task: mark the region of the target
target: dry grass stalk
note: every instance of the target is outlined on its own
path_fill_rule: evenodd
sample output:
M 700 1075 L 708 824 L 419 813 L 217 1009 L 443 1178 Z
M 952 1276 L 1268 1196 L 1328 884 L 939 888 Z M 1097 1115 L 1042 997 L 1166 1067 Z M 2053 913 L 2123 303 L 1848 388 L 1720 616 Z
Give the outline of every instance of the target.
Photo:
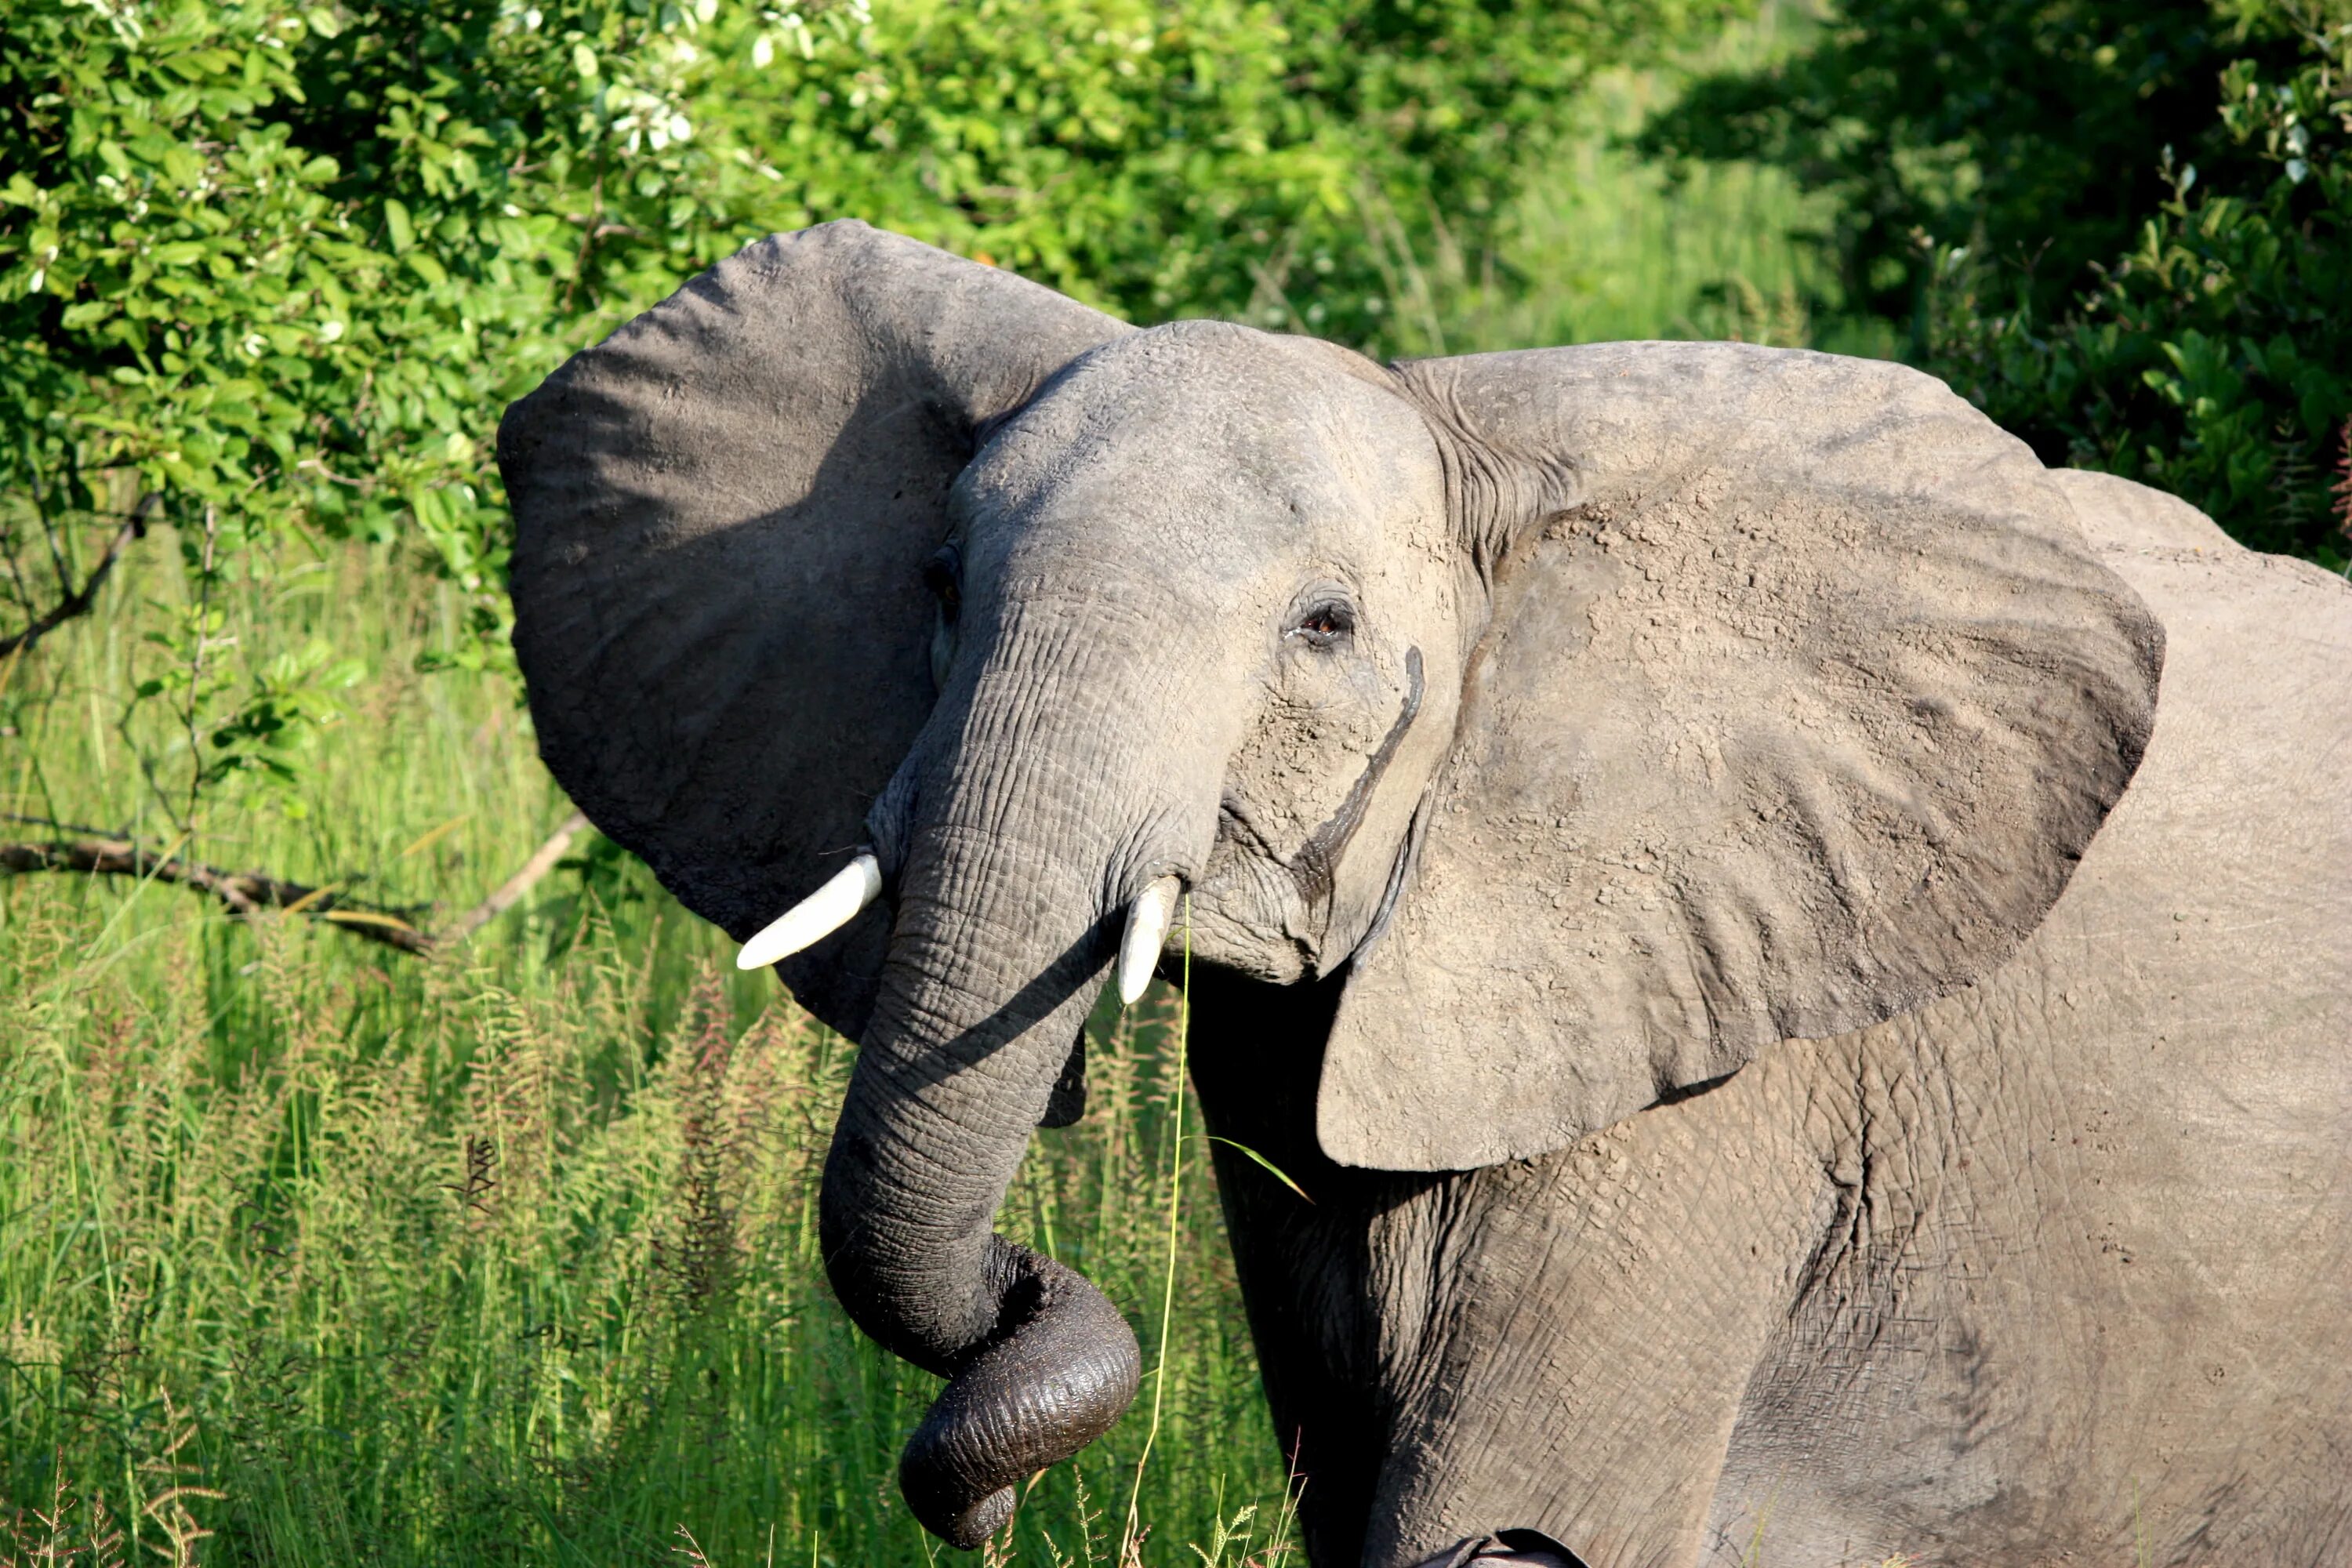
M 2339 433 L 2338 477 L 2331 488 L 2331 494 L 2336 503 L 2338 531 L 2352 539 L 2352 419 L 2347 419 Z

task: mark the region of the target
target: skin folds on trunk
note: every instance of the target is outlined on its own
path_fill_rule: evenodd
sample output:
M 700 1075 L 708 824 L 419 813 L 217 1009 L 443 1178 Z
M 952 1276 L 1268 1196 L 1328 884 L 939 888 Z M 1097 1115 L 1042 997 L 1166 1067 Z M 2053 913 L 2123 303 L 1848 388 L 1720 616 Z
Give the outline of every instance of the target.
M 828 1155 L 821 1203 L 821 1237 L 831 1281 L 853 1321 L 892 1352 L 951 1380 L 902 1458 L 901 1488 L 920 1522 L 957 1546 L 976 1547 L 1011 1514 L 1013 1484 L 1082 1448 L 1125 1412 L 1139 1383 L 1139 1350 L 1123 1317 L 1082 1276 L 992 1234 L 992 1220 L 1101 986 L 1129 899 L 1166 868 L 1167 849 L 1147 827 L 1169 815 L 1129 797 L 1113 745 L 1087 767 L 1094 786 L 1073 801 L 1067 770 L 1072 743 L 1034 733 L 1035 703 L 1009 716 L 983 692 L 947 731 L 939 752 L 910 763 L 906 829 L 877 831 L 885 867 L 898 860 L 897 918 L 878 998 Z M 1049 710 L 1058 725 L 1100 734 L 1112 728 L 1066 708 Z
M 1117 1420 L 1136 1395 L 1140 1370 L 1137 1343 L 1122 1316 L 1089 1282 L 1060 1264 L 992 1236 L 987 1276 L 1005 1326 L 969 1356 L 909 1441 L 900 1465 L 901 1489 L 919 1521 L 956 1546 L 975 1549 L 1011 1517 L 1016 1482 L 1081 1449 Z
M 976 879 L 999 887 L 994 898 L 959 897 L 975 874 L 949 866 L 923 869 L 918 885 L 950 890 L 905 896 L 877 1020 L 856 1065 L 826 1165 L 821 1205 L 821 1237 L 832 1284 L 851 1318 L 888 1350 L 951 1381 L 904 1455 L 900 1480 L 910 1507 L 926 1528 L 962 1548 L 975 1547 L 1010 1517 L 1014 1482 L 1076 1452 L 1109 1426 L 1131 1402 L 1140 1373 L 1132 1331 L 1083 1277 L 992 1234 L 991 1224 L 1093 1000 L 1104 967 L 1095 896 L 1080 900 L 1066 879 L 1034 873 L 1016 893 L 1003 888 L 1005 873 L 981 871 Z M 1023 907 L 1045 897 L 1061 904 L 1063 938 L 1043 957 L 1009 960 L 1034 976 L 1026 984 L 991 985 L 988 971 L 1008 964 L 1001 949 L 1026 956 L 1036 949 L 1001 928 L 1004 898 Z M 1041 934 L 1055 929 L 1033 910 L 1012 929 Z M 1001 844 L 982 862 L 1012 853 Z

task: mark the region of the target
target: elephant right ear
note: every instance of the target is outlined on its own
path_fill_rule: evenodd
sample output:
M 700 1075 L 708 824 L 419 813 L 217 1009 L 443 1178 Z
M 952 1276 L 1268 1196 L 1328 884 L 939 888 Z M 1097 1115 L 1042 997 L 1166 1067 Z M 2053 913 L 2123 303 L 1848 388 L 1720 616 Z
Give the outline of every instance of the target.
M 752 244 L 571 361 L 505 413 L 497 450 L 517 524 L 511 574 L 517 650 L 544 761 L 599 829 L 642 858 L 686 905 L 742 940 L 818 887 L 864 842 L 864 816 L 910 746 L 933 701 L 927 650 L 933 609 L 920 574 L 946 534 L 946 496 L 986 423 L 1016 409 L 1072 358 L 1130 328 L 1047 289 L 862 224 L 844 221 Z M 830 942 L 778 966 L 803 1006 L 853 1037 L 865 1025 L 887 932 L 887 910 L 875 908 Z
M 2063 495 L 2029 449 L 1932 378 L 1895 364 L 1728 344 L 1630 343 L 1424 362 L 1400 370 L 1447 455 L 1459 524 L 1493 581 L 1493 619 L 1472 660 L 1450 755 L 1420 808 L 1418 849 L 1389 927 L 1354 958 L 1325 1052 L 1318 1130 L 1333 1159 L 1385 1169 L 1457 1169 L 1545 1153 L 1667 1097 L 1732 1072 L 1773 1041 L 1864 1028 L 1990 973 L 2037 926 L 2137 767 L 2154 718 L 2162 634 L 2143 604 L 2090 550 Z

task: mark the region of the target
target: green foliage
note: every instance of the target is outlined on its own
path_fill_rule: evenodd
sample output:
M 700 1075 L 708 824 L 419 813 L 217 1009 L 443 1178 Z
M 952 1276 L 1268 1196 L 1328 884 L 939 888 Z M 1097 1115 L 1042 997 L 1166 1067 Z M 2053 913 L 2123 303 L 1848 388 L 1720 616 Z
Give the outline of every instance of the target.
M 480 474 L 482 441 L 501 394 L 521 389 L 520 367 L 499 363 L 518 333 L 544 333 L 544 312 L 503 291 L 488 268 L 460 280 L 446 260 L 390 240 L 396 195 L 369 204 L 350 192 L 354 148 L 320 146 L 301 121 L 318 58 L 350 19 L 331 9 L 247 5 L 59 5 L 26 0 L 0 8 L 0 396 L 14 411 L 10 448 L 0 455 L 0 531 L 16 615 L 26 619 L 87 575 L 96 542 L 125 519 L 177 522 L 189 572 L 210 588 L 278 574 L 301 545 L 334 537 L 412 538 L 469 593 L 479 629 L 497 631 L 498 525 Z M 181 753 L 139 759 L 184 829 L 206 787 L 289 781 L 306 735 L 336 711 L 320 694 L 352 674 L 322 656 L 304 677 L 220 637 L 205 595 L 153 642 L 133 695 L 174 709 L 190 742 Z M 487 637 L 460 650 L 472 662 L 499 656 Z
M 1758 160 L 1790 170 L 1806 188 L 1835 195 L 1838 209 L 1822 238 L 1841 269 L 1843 305 L 1912 324 L 1916 337 L 1932 245 L 1966 246 L 2021 273 L 2040 310 L 2062 305 L 2092 264 L 2117 254 L 2165 194 L 2154 151 L 2168 144 L 2217 174 L 2235 146 L 2216 133 L 2212 83 L 2232 58 L 2278 63 L 2292 54 L 2291 31 L 2270 0 L 1842 0 L 1807 48 L 1761 70 L 1739 67 L 1710 75 L 1643 134 L 1645 150 L 1688 158 Z
M 1581 342 L 1654 338 L 1727 339 L 1883 356 L 1892 353 L 1892 333 L 1881 320 L 1820 307 L 1838 297 L 1836 273 L 1808 237 L 1833 222 L 1838 207 L 1830 193 L 1803 191 L 1788 171 L 1769 164 L 1735 162 L 1668 165 L 1639 156 L 1627 143 L 1634 132 L 1683 93 L 1693 79 L 1769 66 L 1810 44 L 1813 22 L 1783 0 L 1769 0 L 1752 19 L 1736 22 L 1662 66 L 1614 68 L 1597 74 L 1542 149 L 1542 170 L 1511 207 L 1497 251 L 1483 256 L 1440 243 L 1425 258 L 1399 254 L 1394 265 L 1415 353 L 1472 352 Z
M 2169 193 L 2137 238 L 2060 318 L 2051 321 L 2013 279 L 1947 251 L 1936 299 L 1931 363 L 2000 421 L 2031 438 L 2046 458 L 2117 472 L 2183 496 L 2253 547 L 2312 555 L 2342 568 L 2352 544 L 2352 22 L 2312 34 L 2299 67 L 2268 77 L 2251 60 L 2235 61 L 2222 76 L 2219 120 L 2230 148 L 2218 176 L 2168 158 L 2159 165 Z
M 2181 494 L 2251 545 L 2344 561 L 2338 475 L 2352 390 L 2347 361 L 2344 80 L 2347 0 L 1844 0 L 1806 47 L 1759 69 L 1751 61 L 1708 74 L 1638 138 L 1651 153 L 1762 160 L 1834 202 L 1817 238 L 1841 274 L 1814 307 L 1874 312 L 1902 328 L 1910 357 L 1942 374 L 2053 461 L 2105 468 Z
M 444 657 L 478 667 L 505 661 L 505 510 L 488 457 L 497 413 L 561 359 L 754 237 L 856 215 L 1012 268 L 1134 317 L 1269 314 L 1377 346 L 1396 314 L 1365 237 L 1371 210 L 1410 240 L 1442 225 L 1483 247 L 1517 182 L 1526 137 L 1602 62 L 1652 53 L 1743 0 L 1658 0 L 1559 7 L 1527 0 L 1328 0 L 1281 8 L 1255 0 L 865 0 L 767 8 L 740 0 L 551 0 L 445 6 L 407 0 L 0 0 L 0 398 L 17 415 L 0 460 L 0 537 L 19 624 L 73 595 L 124 519 L 201 527 L 212 576 L 268 574 L 291 542 L 389 541 L 467 594 L 472 637 Z M 251 726 L 208 707 L 231 689 L 189 678 L 193 729 L 244 735 Z M 198 634 L 177 647 L 192 666 L 206 657 Z

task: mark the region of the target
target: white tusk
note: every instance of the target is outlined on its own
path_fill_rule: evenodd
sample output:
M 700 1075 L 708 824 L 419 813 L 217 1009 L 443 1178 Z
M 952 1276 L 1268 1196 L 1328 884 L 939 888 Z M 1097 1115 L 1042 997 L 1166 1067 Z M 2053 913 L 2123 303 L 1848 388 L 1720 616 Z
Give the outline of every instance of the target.
M 851 863 L 793 908 L 754 935 L 741 949 L 736 961 L 739 970 L 759 970 L 808 948 L 849 922 L 878 896 L 883 885 L 877 857 L 870 850 L 860 852 Z
M 1139 894 L 1131 905 L 1119 952 L 1118 983 L 1122 1005 L 1132 1005 L 1143 994 L 1151 978 L 1168 932 L 1179 888 L 1178 879 L 1171 876 L 1160 879 Z

